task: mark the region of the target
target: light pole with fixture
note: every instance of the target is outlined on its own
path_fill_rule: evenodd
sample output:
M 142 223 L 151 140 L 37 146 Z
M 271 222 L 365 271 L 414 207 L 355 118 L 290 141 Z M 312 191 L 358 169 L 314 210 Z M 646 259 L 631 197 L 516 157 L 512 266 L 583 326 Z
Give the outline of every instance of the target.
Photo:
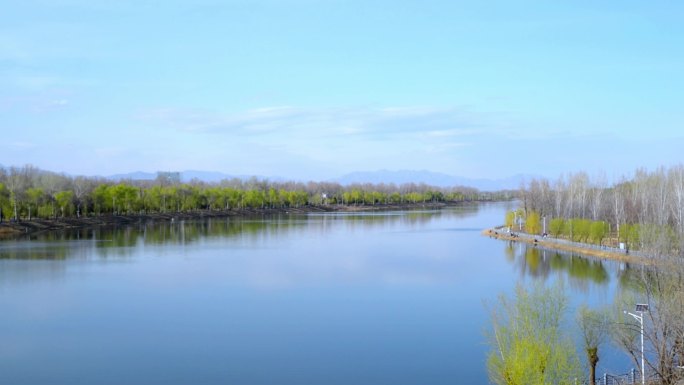
M 628 314 L 640 322 L 641 347 L 641 365 L 642 385 L 646 384 L 645 383 L 645 378 L 644 355 L 644 330 L 643 313 L 649 310 L 649 304 L 636 304 L 635 308 L 635 312 L 639 313 L 639 315 L 630 312 L 624 311 L 625 314 Z

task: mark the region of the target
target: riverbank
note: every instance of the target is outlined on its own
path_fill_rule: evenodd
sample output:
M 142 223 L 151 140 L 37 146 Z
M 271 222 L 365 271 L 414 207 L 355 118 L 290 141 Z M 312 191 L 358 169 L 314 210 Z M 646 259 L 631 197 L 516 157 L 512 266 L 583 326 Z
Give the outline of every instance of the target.
M 570 252 L 603 259 L 607 259 L 619 261 L 627 263 L 633 263 L 645 265 L 652 264 L 653 261 L 643 257 L 627 253 L 626 251 L 603 248 L 596 248 L 591 245 L 583 245 L 575 243 L 569 244 L 561 240 L 549 237 L 536 236 L 523 233 L 508 233 L 505 228 L 491 228 L 482 231 L 482 235 L 495 239 L 528 243 L 540 248 Z
M 298 207 L 250 209 L 252 208 L 223 210 L 200 210 L 189 212 L 130 214 L 122 215 L 106 215 L 82 217 L 74 217 L 12 221 L 3 221 L 0 225 L 0 238 L 5 239 L 48 231 L 53 231 L 114 226 L 119 226 L 158 221 L 167 221 L 190 220 L 208 218 L 225 218 L 236 217 L 245 218 L 284 214 L 300 214 L 334 212 L 363 212 L 432 209 L 439 209 L 461 205 L 465 202 L 437 202 L 435 203 L 424 203 L 388 204 L 368 206 L 364 205 L 309 205 Z

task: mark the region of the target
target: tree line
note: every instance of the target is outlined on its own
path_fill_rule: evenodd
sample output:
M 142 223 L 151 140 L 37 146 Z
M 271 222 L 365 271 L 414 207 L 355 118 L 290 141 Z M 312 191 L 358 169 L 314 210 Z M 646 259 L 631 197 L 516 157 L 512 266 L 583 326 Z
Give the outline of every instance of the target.
M 540 233 L 540 221 L 551 235 L 588 243 L 623 242 L 649 256 L 652 263 L 644 266 L 630 266 L 631 273 L 622 283 L 622 289 L 614 301 L 613 309 L 586 310 L 581 323 L 584 339 L 584 350 L 590 371 L 589 382 L 594 383 L 594 370 L 599 359 L 599 346 L 608 340 L 622 350 L 631 358 L 636 368 L 641 368 L 640 323 L 623 311 L 640 313 L 644 327 L 645 375 L 654 383 L 671 385 L 684 378 L 684 261 L 684 164 L 668 168 L 662 167 L 652 171 L 638 170 L 630 177 L 624 177 L 610 184 L 604 176 L 592 178 L 583 172 L 563 176 L 553 181 L 545 179 L 532 179 L 520 188 L 520 208 L 506 214 L 506 225 L 524 227 L 530 233 Z M 572 383 L 571 374 L 577 364 L 567 365 L 568 360 L 574 360 L 571 349 L 557 340 L 546 350 L 538 352 L 524 348 L 527 342 L 518 339 L 519 332 L 510 328 L 520 323 L 515 319 L 520 313 L 518 301 L 524 305 L 528 303 L 526 292 L 518 292 L 514 305 L 501 306 L 507 318 L 502 321 L 499 314 L 494 318 L 495 334 L 501 335 L 518 350 L 512 350 L 495 340 L 490 363 L 490 376 L 497 384 L 531 383 L 543 383 L 515 376 L 521 366 L 526 368 L 519 373 L 535 373 L 548 379 L 549 372 L 540 372 L 536 360 L 560 359 L 559 368 L 571 367 L 571 371 L 553 372 L 558 376 L 553 383 Z M 552 303 L 539 314 L 558 314 L 558 308 Z M 638 303 L 647 305 L 641 314 L 634 306 Z M 560 349 L 561 356 L 553 356 L 554 349 Z M 546 299 L 549 293 L 541 293 Z
M 604 223 L 606 227 L 606 236 L 617 242 L 628 242 L 631 247 L 643 249 L 653 243 L 648 238 L 657 237 L 659 243 L 667 242 L 668 253 L 679 254 L 684 243 L 684 165 L 678 165 L 668 168 L 662 167 L 652 171 L 637 169 L 631 177 L 623 177 L 612 183 L 608 183 L 607 178 L 602 175 L 591 177 L 585 172 L 580 172 L 561 177 L 553 181 L 542 178 L 533 179 L 523 185 L 520 191 L 521 208 L 518 215 L 525 217 L 531 214 L 544 219 L 548 225 L 555 220 L 554 227 L 560 235 L 568 236 L 571 230 L 574 238 L 577 225 L 584 226 L 587 220 L 591 223 Z
M 486 193 L 467 187 L 440 188 L 423 184 L 357 184 L 346 186 L 330 182 L 277 182 L 253 178 L 245 180 L 236 178 L 215 183 L 208 183 L 198 180 L 183 183 L 178 172 L 159 172 L 155 180 L 126 180 L 116 181 L 98 177 L 70 176 L 28 166 L 0 168 L 0 218 L 16 220 L 46 218 L 110 215 L 186 212 L 202 210 L 220 211 L 248 209 L 286 208 L 313 205 L 351 205 L 366 206 L 507 199 L 511 197 L 510 192 Z

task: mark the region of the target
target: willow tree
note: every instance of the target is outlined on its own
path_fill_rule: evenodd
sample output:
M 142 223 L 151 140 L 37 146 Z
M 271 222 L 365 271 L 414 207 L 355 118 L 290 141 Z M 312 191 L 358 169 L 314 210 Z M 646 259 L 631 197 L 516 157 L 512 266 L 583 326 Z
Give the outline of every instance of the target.
M 608 318 L 605 313 L 597 310 L 593 310 L 585 306 L 581 306 L 578 312 L 577 319 L 582 334 L 584 346 L 589 366 L 589 384 L 596 385 L 596 367 L 599 360 L 599 347 L 606 342 L 609 336 L 609 329 Z
M 541 223 L 541 218 L 539 213 L 535 211 L 531 211 L 527 216 L 525 220 L 525 229 L 527 233 L 532 234 L 537 234 L 541 233 L 542 228 Z
M 519 284 L 516 289 L 514 298 L 510 299 L 503 295 L 499 297 L 498 305 L 492 312 L 493 330 L 491 336 L 492 349 L 488 357 L 487 363 L 490 380 L 498 385 L 539 385 L 554 384 L 558 385 L 573 384 L 580 375 L 580 365 L 575 348 L 568 336 L 563 334 L 562 321 L 567 305 L 567 299 L 560 285 L 548 289 L 541 284 L 536 284 L 529 290 Z
M 505 215 L 505 226 L 509 228 L 512 228 L 515 223 L 516 213 L 513 211 L 507 211 Z

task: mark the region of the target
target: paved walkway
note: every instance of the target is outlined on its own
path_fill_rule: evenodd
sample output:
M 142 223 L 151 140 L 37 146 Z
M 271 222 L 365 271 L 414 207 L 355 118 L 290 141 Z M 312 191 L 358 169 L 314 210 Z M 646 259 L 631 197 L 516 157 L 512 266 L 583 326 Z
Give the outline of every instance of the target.
M 506 227 L 485 229 L 482 234 L 497 239 L 528 243 L 536 246 L 553 250 L 559 250 L 572 252 L 600 258 L 615 260 L 631 263 L 646 264 L 650 264 L 654 261 L 643 254 L 636 252 L 627 252 L 618 248 L 609 247 L 569 241 L 564 239 L 554 238 L 549 236 L 545 237 L 514 231 L 509 233 Z

